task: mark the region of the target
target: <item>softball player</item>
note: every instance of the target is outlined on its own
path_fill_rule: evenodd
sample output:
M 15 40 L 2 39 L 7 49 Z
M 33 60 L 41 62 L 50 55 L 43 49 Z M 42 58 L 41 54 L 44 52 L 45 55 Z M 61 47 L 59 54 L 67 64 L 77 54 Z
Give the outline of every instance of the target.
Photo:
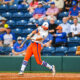
M 42 26 L 43 27 L 40 27 L 35 30 L 30 34 L 27 36 L 27 40 L 29 40 L 30 38 L 31 42 L 31 43 L 29 47 L 27 48 L 25 57 L 21 67 L 21 69 L 19 73 L 19 75 L 22 75 L 23 74 L 26 67 L 31 56 L 34 55 L 34 56 L 36 60 L 37 64 L 41 65 L 50 69 L 53 73 L 55 76 L 55 66 L 53 65 L 51 65 L 46 62 L 41 60 L 41 45 L 43 41 L 48 35 L 48 28 L 49 24 L 46 22 L 44 22 Z M 33 35 L 33 36 L 32 37 L 32 35 Z

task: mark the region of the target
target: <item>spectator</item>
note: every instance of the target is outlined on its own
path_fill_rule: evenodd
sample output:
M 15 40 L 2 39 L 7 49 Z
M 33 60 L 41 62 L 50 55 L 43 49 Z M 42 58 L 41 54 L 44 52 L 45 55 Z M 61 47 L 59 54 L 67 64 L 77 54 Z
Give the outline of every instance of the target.
M 66 32 L 66 34 L 70 33 L 70 25 L 71 24 L 67 23 L 68 18 L 67 20 L 67 17 L 63 17 L 63 23 L 59 25 L 62 26 L 62 31 L 65 32 Z
M 70 17 L 75 18 L 77 17 L 79 12 L 79 7 L 78 9 L 76 1 L 73 1 L 72 4 L 73 8 L 72 6 L 69 10 L 69 18 L 72 18 Z
M 39 1 L 38 6 L 34 11 L 33 14 L 33 18 L 30 19 L 30 21 L 37 20 L 41 21 L 43 18 L 45 14 L 45 7 L 44 9 L 43 4 L 44 3 L 40 2 Z
M 80 9 L 80 0 L 76 0 L 78 1 L 78 6 Z
M 59 25 L 55 24 L 55 21 L 52 17 L 50 20 L 49 29 L 49 33 L 53 34 L 56 33 L 56 27 Z
M 0 35 L 2 36 L 0 37 L 3 44 L 3 46 L 8 46 L 12 47 L 14 42 L 15 42 L 15 37 L 14 33 L 11 32 L 10 26 L 7 27 L 9 28 L 7 28 L 5 33 Z
M 45 15 L 42 20 L 38 22 L 38 25 L 42 25 L 44 22 L 48 22 L 49 24 L 49 21 Z
M 7 0 L 3 0 L 3 4 L 12 5 L 14 2 L 14 0 L 9 0 L 11 1 Z
M 52 2 L 51 1 L 50 8 L 47 9 L 46 14 L 48 18 L 48 19 L 56 17 L 54 18 L 56 18 L 57 14 L 58 16 L 59 10 L 56 6 L 55 8 L 55 4 L 56 3 Z
M 53 46 L 57 47 L 65 45 L 63 46 L 66 46 L 67 38 L 66 33 L 64 32 L 62 32 L 62 28 L 63 27 L 59 26 L 56 28 L 57 30 L 56 34 L 52 35 L 56 37 L 55 40 L 55 44 Z
M 24 56 L 25 54 L 26 49 L 27 47 L 25 43 L 24 45 L 21 49 L 20 46 L 22 42 L 22 37 L 19 36 L 17 39 L 17 41 L 14 45 L 12 50 L 13 56 Z
M 72 2 L 75 1 L 78 3 L 78 1 L 76 0 L 64 0 L 64 11 L 69 11 L 69 10 L 72 6 Z
M 50 20 L 49 29 L 49 33 L 54 34 L 56 33 L 56 27 L 59 25 L 55 24 L 55 21 L 52 17 Z M 52 43 L 52 45 L 55 44 L 55 38 L 54 36 Z
M 50 47 L 52 44 L 53 37 L 52 34 L 49 33 L 47 37 L 43 42 L 43 47 Z
M 78 19 L 78 23 L 80 23 L 80 11 L 77 18 Z
M 25 0 L 23 0 L 22 4 L 27 5 L 28 5 L 28 2 Z
M 60 13 L 63 9 L 64 5 L 64 0 L 52 0 L 55 2 L 55 6 L 59 9 Z
M 3 0 L 0 0 L 0 6 L 2 4 Z
M 64 0 L 64 11 L 69 11 L 70 7 L 72 7 L 72 0 Z
M 7 20 L 6 18 L 2 17 L 0 19 L 0 28 L 3 28 Z
M 70 31 L 72 34 L 72 36 L 80 36 L 80 24 L 78 23 L 78 19 L 76 18 L 73 19 L 74 24 L 71 25 L 71 30 Z
M 0 20 L 0 34 L 3 34 L 4 33 L 6 29 L 4 27 L 6 23 L 7 19 L 3 17 L 1 17 Z
M 30 13 L 33 13 L 35 8 L 37 8 L 38 4 L 38 0 L 34 0 L 30 3 L 30 7 L 28 9 Z

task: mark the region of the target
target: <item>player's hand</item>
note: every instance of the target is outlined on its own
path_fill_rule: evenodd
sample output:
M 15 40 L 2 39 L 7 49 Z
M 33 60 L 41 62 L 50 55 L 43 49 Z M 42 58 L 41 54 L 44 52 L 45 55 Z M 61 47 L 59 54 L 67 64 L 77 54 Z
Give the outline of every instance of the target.
M 28 35 L 26 39 L 28 40 L 32 37 L 29 36 Z
M 23 44 L 21 44 L 20 48 L 24 47 L 23 46 Z
M 58 35 L 54 34 L 52 35 L 55 37 Z

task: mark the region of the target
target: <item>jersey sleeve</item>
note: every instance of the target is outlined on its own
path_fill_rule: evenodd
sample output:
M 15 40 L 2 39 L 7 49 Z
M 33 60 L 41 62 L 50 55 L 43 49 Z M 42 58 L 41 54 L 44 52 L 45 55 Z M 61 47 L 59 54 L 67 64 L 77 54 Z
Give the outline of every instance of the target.
M 13 46 L 13 50 L 16 51 L 16 42 Z
M 13 37 L 13 40 L 16 40 L 15 35 L 16 34 L 12 33 Z
M 3 39 L 4 35 L 4 34 L 1 34 L 0 36 L 0 40 L 5 40 Z

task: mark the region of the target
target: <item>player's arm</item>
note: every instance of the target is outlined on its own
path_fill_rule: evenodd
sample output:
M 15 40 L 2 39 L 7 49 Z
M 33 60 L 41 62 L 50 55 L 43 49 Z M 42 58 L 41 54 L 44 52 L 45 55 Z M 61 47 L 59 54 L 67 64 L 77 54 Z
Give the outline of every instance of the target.
M 32 31 L 33 32 L 29 34 L 26 39 L 28 40 L 31 39 L 32 36 L 39 31 L 38 27 L 36 30 Z
M 0 28 L 0 32 L 6 31 L 6 28 Z

